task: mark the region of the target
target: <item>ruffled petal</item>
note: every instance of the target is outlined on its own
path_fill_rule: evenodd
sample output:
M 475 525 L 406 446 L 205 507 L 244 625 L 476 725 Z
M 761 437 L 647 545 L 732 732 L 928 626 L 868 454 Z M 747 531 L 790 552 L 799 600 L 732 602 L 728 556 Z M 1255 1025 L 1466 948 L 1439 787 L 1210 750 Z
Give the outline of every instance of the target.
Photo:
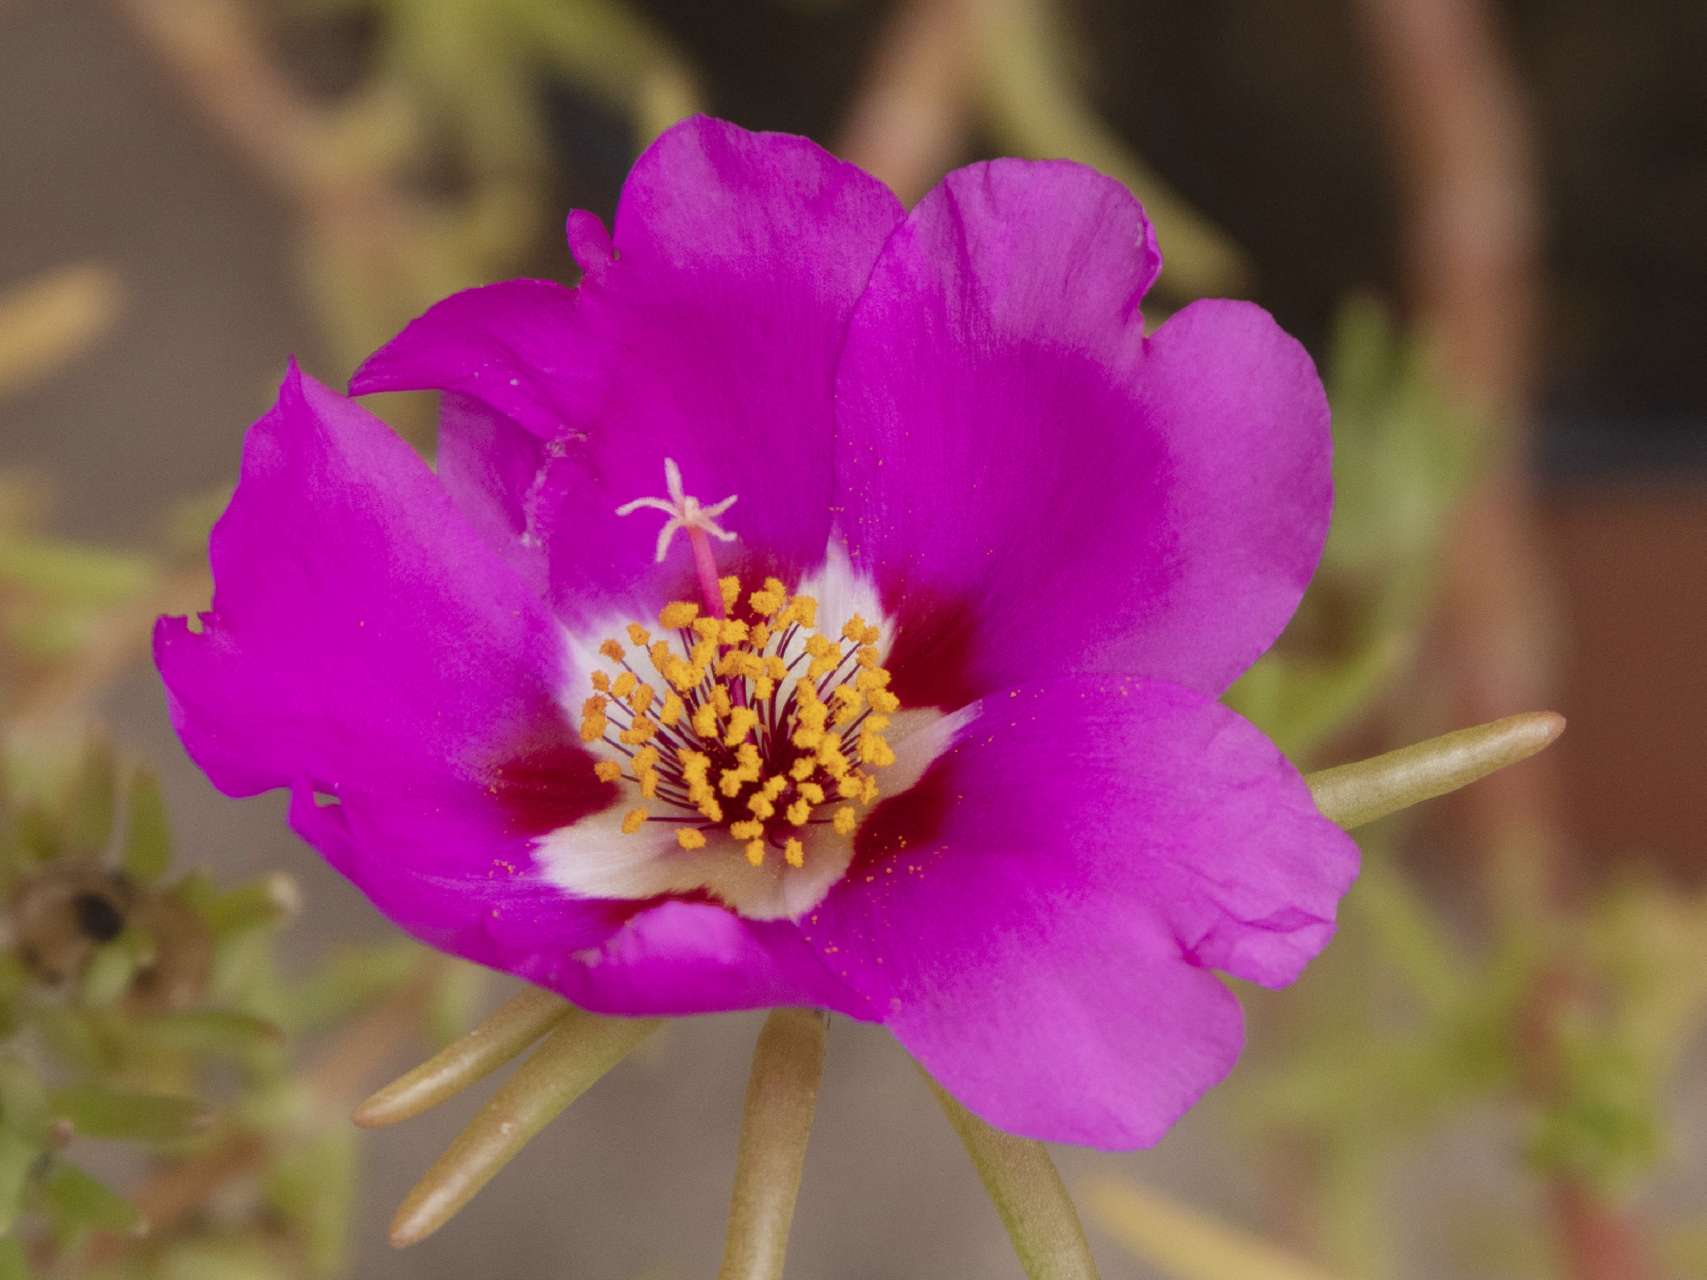
M 569 236 L 586 275 L 576 291 L 525 280 L 468 291 L 434 307 L 367 363 L 351 383 L 355 393 L 427 386 L 476 398 L 547 442 L 545 469 L 498 503 L 529 516 L 525 535 L 549 550 L 552 599 L 564 621 L 576 628 L 602 623 L 613 607 L 642 618 L 673 594 L 698 599 L 686 537 L 678 537 L 660 573 L 654 555 L 665 515 L 648 509 L 618 518 L 616 508 L 640 498 L 665 496 L 665 458 L 678 463 L 686 492 L 708 507 L 732 495 L 739 499 L 720 521 L 739 541 L 713 546 L 724 568 L 794 579 L 822 561 L 830 527 L 834 375 L 851 313 L 883 244 L 903 214 L 884 184 L 801 138 L 751 132 L 700 117 L 670 129 L 639 159 L 625 186 L 611 239 L 588 214 L 571 218 Z M 510 488 L 517 482 L 506 473 L 488 479 Z
M 1318 813 L 1301 778 L 1266 738 L 1230 710 L 1183 686 L 1136 677 L 1078 676 L 1029 683 L 989 696 L 916 787 L 882 803 L 861 826 L 850 874 L 801 924 L 834 975 L 863 994 L 905 1046 L 966 1105 L 996 1126 L 1026 1136 L 1119 1150 L 1150 1144 L 1231 1067 L 1243 1043 L 1240 1010 L 1212 967 L 1273 987 L 1290 981 L 1331 936 L 1336 903 L 1357 873 L 1356 845 Z
M 744 1007 L 791 1001 L 863 1010 L 859 997 L 840 992 L 806 946 L 729 916 L 721 927 L 674 928 L 657 903 L 576 898 L 544 879 L 534 861 L 537 838 L 609 806 L 618 788 L 599 779 L 557 699 L 567 673 L 562 631 L 535 592 L 502 562 L 412 450 L 369 413 L 291 369 L 275 406 L 248 434 L 238 490 L 210 540 L 216 599 L 195 630 L 183 619 L 161 619 L 154 642 L 174 724 L 192 757 L 227 795 L 290 788 L 292 826 L 400 926 L 431 945 L 529 978 L 611 1012 Z
M 1015 681 L 1077 672 L 1138 671 L 1218 695 L 1277 635 L 1295 608 L 1322 549 L 1332 500 L 1326 399 L 1308 356 L 1256 306 L 1206 301 L 1184 309 L 1146 342 L 1138 302 L 1160 266 L 1151 230 L 1137 202 L 1117 183 L 1075 163 L 1001 160 L 954 172 L 916 207 L 886 247 L 853 320 L 838 380 L 838 506 L 851 555 L 879 578 L 886 606 L 901 619 L 891 664 L 903 702 L 951 708 Z

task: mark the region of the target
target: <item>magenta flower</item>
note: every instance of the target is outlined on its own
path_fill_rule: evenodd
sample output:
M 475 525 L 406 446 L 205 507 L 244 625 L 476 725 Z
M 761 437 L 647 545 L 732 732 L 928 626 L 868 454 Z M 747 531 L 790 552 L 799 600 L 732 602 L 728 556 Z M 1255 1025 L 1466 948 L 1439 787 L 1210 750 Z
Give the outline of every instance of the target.
M 954 172 L 909 215 L 880 182 L 805 141 L 696 118 L 668 132 L 635 165 L 610 237 L 593 215 L 571 214 L 568 239 L 586 274 L 578 289 L 527 279 L 466 291 L 436 306 L 363 366 L 353 393 L 429 387 L 443 392 L 437 475 L 369 413 L 295 371 L 247 439 L 239 489 L 211 539 L 217 595 L 198 626 L 162 619 L 155 651 L 185 747 L 226 794 L 290 788 L 292 827 L 415 937 L 613 1014 L 658 1016 L 799 1003 L 882 1023 L 968 1107 L 1011 1132 L 1114 1149 L 1151 1143 L 1233 1064 L 1243 1040 L 1240 1009 L 1213 969 L 1267 985 L 1287 984 L 1328 939 L 1357 855 L 1274 745 L 1215 698 L 1272 641 L 1295 608 L 1323 544 L 1331 501 L 1327 405 L 1308 357 L 1254 305 L 1200 301 L 1145 339 L 1138 304 L 1161 262 L 1140 207 L 1120 185 L 1074 163 L 997 161 Z

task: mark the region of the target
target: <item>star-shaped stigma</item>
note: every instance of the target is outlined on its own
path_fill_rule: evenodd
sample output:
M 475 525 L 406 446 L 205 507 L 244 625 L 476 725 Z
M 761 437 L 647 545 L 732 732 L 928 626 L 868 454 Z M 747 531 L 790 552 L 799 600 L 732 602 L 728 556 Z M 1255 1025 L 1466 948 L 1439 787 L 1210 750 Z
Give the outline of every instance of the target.
M 669 500 L 649 497 L 638 499 L 617 508 L 616 515 L 625 516 L 639 509 L 648 508 L 663 511 L 671 517 L 659 533 L 655 560 L 660 563 L 664 561 L 675 532 L 679 529 L 700 530 L 725 542 L 734 541 L 737 535 L 719 527 L 714 520 L 735 503 L 739 495 L 732 495 L 709 507 L 702 507 L 697 498 L 685 494 L 680 470 L 673 459 L 665 458 L 664 463 Z

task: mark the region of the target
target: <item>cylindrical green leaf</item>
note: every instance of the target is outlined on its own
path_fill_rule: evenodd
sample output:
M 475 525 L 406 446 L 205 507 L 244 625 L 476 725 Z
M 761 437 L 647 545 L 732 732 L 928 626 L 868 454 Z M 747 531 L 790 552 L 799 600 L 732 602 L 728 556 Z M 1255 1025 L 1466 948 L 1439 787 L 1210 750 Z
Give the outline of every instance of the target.
M 0 1056 L 0 1118 L 6 1126 L 33 1143 L 41 1145 L 52 1121 L 47 1092 L 36 1073 L 20 1059 Z
M 205 917 L 209 926 L 217 935 L 226 936 L 275 923 L 295 913 L 301 902 L 300 891 L 292 878 L 281 872 L 273 872 L 214 898 L 206 908 Z
M 232 1010 L 205 1009 L 179 1011 L 158 1016 L 136 1024 L 141 1034 L 161 1047 L 190 1052 L 229 1056 L 243 1055 L 263 1047 L 273 1046 L 282 1042 L 283 1034 L 276 1025 L 253 1015 Z
M 559 1026 L 498 1091 L 405 1200 L 391 1223 L 390 1241 L 399 1247 L 418 1242 L 444 1224 L 545 1125 L 663 1024 L 659 1019 L 606 1018 L 576 1010 Z
M 23 1245 L 16 1237 L 8 1236 L 0 1240 L 0 1280 L 32 1280 Z
M 513 997 L 478 1026 L 426 1062 L 374 1094 L 357 1108 L 353 1116 L 354 1124 L 366 1128 L 382 1127 L 409 1119 L 441 1103 L 505 1065 L 575 1010 L 562 996 L 532 986 Z
M 826 1047 L 827 1015 L 814 1009 L 781 1008 L 771 1011 L 755 1048 L 745 1105 L 726 1245 L 718 1280 L 781 1280 L 788 1236 L 818 1093 Z
M 122 867 L 127 876 L 139 884 L 151 884 L 165 873 L 170 863 L 171 841 L 168 817 L 155 775 L 150 769 L 139 768 L 133 776 L 129 790 L 127 829 Z
M 97 1085 L 81 1085 L 53 1092 L 49 1100 L 51 1113 L 69 1119 L 80 1136 L 162 1142 L 185 1139 L 207 1131 L 216 1119 L 213 1109 L 190 1097 L 112 1092 Z
M 1540 751 L 1556 739 L 1565 727 L 1564 717 L 1552 712 L 1531 712 L 1448 734 L 1362 761 L 1312 773 L 1305 779 L 1322 814 L 1348 831 L 1422 801 L 1448 793 Z
M 17 1218 L 31 1166 L 39 1154 L 40 1147 L 9 1127 L 0 1127 L 0 1234 L 10 1232 Z
M 1098 1280 L 1098 1273 L 1075 1208 L 1043 1143 L 999 1131 L 967 1110 L 920 1067 L 937 1100 L 966 1149 L 1012 1241 L 1018 1259 L 1030 1280 Z
M 82 763 L 71 795 L 67 813 L 67 832 L 69 844 L 77 852 L 91 852 L 103 849 L 111 835 L 117 800 L 117 761 L 111 741 L 100 735 L 91 735 L 86 743 Z
M 146 1221 L 141 1213 L 126 1200 L 74 1165 L 56 1158 L 41 1185 L 42 1196 L 53 1210 L 71 1222 L 116 1234 L 141 1235 L 146 1229 Z

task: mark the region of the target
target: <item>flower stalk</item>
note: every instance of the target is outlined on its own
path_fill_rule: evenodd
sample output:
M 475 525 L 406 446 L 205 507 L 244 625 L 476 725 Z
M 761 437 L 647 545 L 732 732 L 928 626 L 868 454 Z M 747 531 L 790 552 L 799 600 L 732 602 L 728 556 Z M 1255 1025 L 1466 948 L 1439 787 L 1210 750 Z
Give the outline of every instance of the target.
M 718 1280 L 781 1280 L 787 1241 L 818 1093 L 826 1047 L 828 1016 L 824 1011 L 796 1008 L 778 1008 L 771 1011 L 756 1044 L 744 1110 L 727 1237 Z
M 967 1110 L 921 1067 L 932 1092 L 966 1149 L 1012 1241 L 1018 1259 L 1030 1280 L 1099 1280 L 1099 1275 L 1075 1208 L 1044 1144 L 996 1129 Z
M 408 1120 L 442 1103 L 505 1065 L 571 1014 L 572 1006 L 556 994 L 529 986 L 446 1049 L 369 1097 L 353 1114 L 353 1123 L 362 1128 L 378 1128 Z
M 425 1238 L 449 1220 L 540 1130 L 663 1024 L 661 1019 L 607 1018 L 576 1011 L 566 1017 L 493 1097 L 414 1188 L 392 1220 L 389 1239 L 394 1246 L 403 1247 Z

